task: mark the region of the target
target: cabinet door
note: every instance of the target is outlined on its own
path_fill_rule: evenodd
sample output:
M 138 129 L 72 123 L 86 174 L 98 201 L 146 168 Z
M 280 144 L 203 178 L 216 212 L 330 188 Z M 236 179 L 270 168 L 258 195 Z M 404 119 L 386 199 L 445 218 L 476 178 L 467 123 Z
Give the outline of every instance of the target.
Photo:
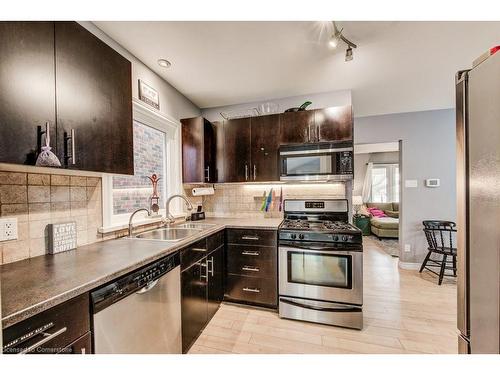
M 90 354 L 92 353 L 91 348 L 91 334 L 89 331 L 88 333 L 79 338 L 69 345 L 60 351 L 58 354 Z
M 121 174 L 134 174 L 133 158 L 133 135 L 131 79 L 131 65 L 129 61 L 84 28 L 75 22 L 55 22 L 56 92 L 58 139 L 58 153 L 67 168 Z M 70 135 L 73 129 L 74 139 L 66 140 L 64 135 Z M 69 151 L 64 153 L 65 143 Z M 76 154 L 71 155 L 73 147 Z
M 208 322 L 215 315 L 224 297 L 224 247 L 220 245 L 220 247 L 207 256 L 208 278 Z
M 181 273 L 181 305 L 182 327 L 182 347 L 183 353 L 186 353 L 197 338 L 208 321 L 207 314 L 207 275 L 206 258 L 203 259 Z
M 52 147 L 54 152 L 56 147 L 55 114 L 54 40 L 54 22 L 0 22 L 0 162 L 34 165 L 38 154 L 37 137 L 37 126 L 41 126 L 45 131 L 45 123 L 50 122 Z
M 217 182 L 225 182 L 224 166 L 225 162 L 224 147 L 225 140 L 224 131 L 224 123 L 221 121 L 217 122 L 213 122 L 214 129 L 216 142 L 215 141 L 216 146 L 216 150 L 215 163 L 216 172 L 215 177 Z
M 280 114 L 256 117 L 251 119 L 251 181 L 279 181 L 280 176 L 278 167 L 279 141 L 279 132 Z
M 321 142 L 338 142 L 353 141 L 353 129 L 352 106 L 340 106 L 338 107 L 333 107 L 314 111 L 315 113 L 316 135 L 315 140 Z
M 215 129 L 212 123 L 205 119 L 204 119 L 204 148 L 203 150 L 204 154 L 203 177 L 203 181 L 208 183 L 212 183 L 217 182 L 216 157 L 216 134 Z
M 314 123 L 314 111 L 301 111 L 297 112 L 286 112 L 280 115 L 280 144 L 298 144 L 311 142 L 313 141 Z
M 195 183 L 204 182 L 204 119 L 201 117 L 195 117 L 181 120 L 182 128 L 182 159 L 183 183 Z
M 251 140 L 251 131 L 250 118 L 245 118 L 241 119 L 237 119 L 224 122 L 224 170 L 225 182 L 244 182 L 250 180 Z

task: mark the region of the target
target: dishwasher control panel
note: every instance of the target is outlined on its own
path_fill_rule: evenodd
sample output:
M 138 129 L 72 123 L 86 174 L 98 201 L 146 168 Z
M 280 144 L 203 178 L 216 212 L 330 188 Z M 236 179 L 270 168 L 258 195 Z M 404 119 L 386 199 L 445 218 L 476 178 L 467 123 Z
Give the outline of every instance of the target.
M 99 311 L 142 288 L 151 282 L 159 278 L 171 270 L 180 265 L 180 257 L 179 252 L 171 255 L 130 273 L 98 289 L 91 293 L 91 297 L 94 313 Z

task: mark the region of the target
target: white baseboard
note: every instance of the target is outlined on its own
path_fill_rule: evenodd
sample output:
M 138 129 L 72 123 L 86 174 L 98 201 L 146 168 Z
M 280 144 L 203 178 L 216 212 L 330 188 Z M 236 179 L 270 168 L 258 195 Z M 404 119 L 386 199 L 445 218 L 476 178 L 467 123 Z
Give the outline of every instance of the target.
M 398 263 L 399 268 L 407 270 L 419 270 L 421 265 L 420 263 L 402 262 L 400 259 Z

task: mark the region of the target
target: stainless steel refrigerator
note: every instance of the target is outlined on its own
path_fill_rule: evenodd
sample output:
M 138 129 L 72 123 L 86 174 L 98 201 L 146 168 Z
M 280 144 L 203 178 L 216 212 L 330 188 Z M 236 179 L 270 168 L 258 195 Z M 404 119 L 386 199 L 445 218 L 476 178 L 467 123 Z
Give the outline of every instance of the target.
M 473 69 L 458 72 L 456 77 L 457 155 L 457 221 L 458 233 L 457 237 L 458 255 L 458 313 L 457 322 L 459 331 L 458 344 L 459 353 L 500 353 L 500 52 L 496 46 L 473 63 Z

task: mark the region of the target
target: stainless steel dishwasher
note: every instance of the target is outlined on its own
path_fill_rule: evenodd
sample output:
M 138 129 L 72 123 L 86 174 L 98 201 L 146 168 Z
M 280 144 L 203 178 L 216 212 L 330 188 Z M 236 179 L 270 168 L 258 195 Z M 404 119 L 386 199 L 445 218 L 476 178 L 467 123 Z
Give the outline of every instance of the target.
M 125 354 L 160 353 L 181 354 L 182 350 L 181 335 L 181 302 L 180 279 L 180 255 L 176 253 L 153 263 L 100 288 L 92 293 L 94 349 L 95 353 L 121 353 Z

